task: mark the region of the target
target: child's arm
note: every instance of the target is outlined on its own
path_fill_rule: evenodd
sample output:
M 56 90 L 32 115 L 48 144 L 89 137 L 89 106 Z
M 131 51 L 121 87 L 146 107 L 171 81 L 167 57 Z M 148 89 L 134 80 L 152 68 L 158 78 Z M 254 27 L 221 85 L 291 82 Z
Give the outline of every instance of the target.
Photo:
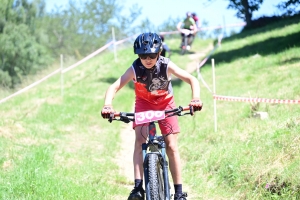
M 182 22 L 180 21 L 177 25 L 177 29 L 180 33 L 181 31 Z
M 113 100 L 116 93 L 119 90 L 126 84 L 131 80 L 134 78 L 134 73 L 132 67 L 129 67 L 126 72 L 117 80 L 111 85 L 109 87 L 106 92 L 105 97 L 105 101 L 104 105 L 112 105 L 112 100 Z
M 102 117 L 105 118 L 109 118 L 111 113 L 113 113 L 115 112 L 112 105 L 112 100 L 113 100 L 116 93 L 119 90 L 127 83 L 134 78 L 134 73 L 132 67 L 129 67 L 126 72 L 107 89 L 105 96 L 105 102 L 101 112 Z

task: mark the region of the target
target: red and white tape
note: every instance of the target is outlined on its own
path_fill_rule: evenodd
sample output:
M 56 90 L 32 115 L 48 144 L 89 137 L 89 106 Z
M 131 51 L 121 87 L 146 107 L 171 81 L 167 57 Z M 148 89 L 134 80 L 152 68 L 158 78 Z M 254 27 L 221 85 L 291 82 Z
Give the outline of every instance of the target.
M 247 102 L 255 102 L 266 103 L 283 104 L 300 104 L 300 100 L 286 100 L 276 99 L 258 98 L 253 98 L 239 97 L 225 96 L 217 95 L 213 95 L 213 98 L 217 100 L 230 101 Z

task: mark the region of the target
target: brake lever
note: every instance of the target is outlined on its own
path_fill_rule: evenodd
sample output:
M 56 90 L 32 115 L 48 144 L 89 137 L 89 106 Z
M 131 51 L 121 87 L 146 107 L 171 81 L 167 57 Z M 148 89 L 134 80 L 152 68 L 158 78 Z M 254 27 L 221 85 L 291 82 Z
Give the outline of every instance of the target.
M 190 110 L 189 114 L 192 116 L 194 115 L 194 111 L 193 106 L 189 106 Z
M 113 113 L 110 113 L 110 116 L 108 120 L 110 123 L 113 121 L 114 115 Z

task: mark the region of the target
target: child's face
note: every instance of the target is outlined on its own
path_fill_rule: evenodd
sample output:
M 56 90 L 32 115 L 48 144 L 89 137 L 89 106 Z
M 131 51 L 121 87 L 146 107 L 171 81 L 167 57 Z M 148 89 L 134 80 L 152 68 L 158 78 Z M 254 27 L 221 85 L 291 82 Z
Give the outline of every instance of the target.
M 139 55 L 139 57 L 143 65 L 148 69 L 152 68 L 156 63 L 157 59 L 159 55 L 159 53 L 152 53 L 150 54 L 143 54 Z

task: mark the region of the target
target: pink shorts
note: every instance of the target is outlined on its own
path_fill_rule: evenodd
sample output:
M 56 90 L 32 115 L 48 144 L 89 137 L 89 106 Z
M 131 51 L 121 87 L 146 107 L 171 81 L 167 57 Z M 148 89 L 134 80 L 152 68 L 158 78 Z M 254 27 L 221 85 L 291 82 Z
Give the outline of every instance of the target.
M 167 110 L 176 108 L 176 105 L 173 96 L 169 99 L 171 100 L 165 103 L 157 105 L 153 104 L 150 103 L 142 99 L 136 99 L 135 106 L 135 112 L 141 112 L 151 110 L 158 110 L 162 111 L 163 110 Z M 165 134 L 174 133 L 179 133 L 180 131 L 179 125 L 178 124 L 178 120 L 177 116 L 171 116 L 173 117 L 168 117 L 162 120 L 159 120 L 158 122 L 160 130 L 163 135 Z M 136 125 L 134 121 L 133 124 L 133 129 L 138 126 L 146 126 L 150 123 Z

